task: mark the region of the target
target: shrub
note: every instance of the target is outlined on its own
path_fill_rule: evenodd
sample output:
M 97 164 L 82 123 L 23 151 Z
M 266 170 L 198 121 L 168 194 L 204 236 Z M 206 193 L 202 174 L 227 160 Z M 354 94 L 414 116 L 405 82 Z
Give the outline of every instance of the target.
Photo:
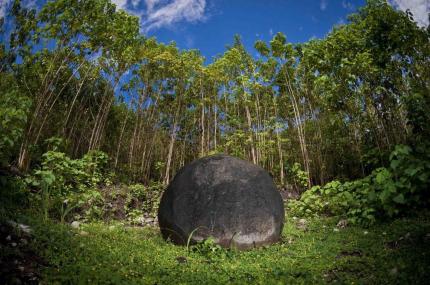
M 39 201 L 46 219 L 50 211 L 55 212 L 62 222 L 70 212 L 79 210 L 85 219 L 101 218 L 103 211 L 103 198 L 97 188 L 103 181 L 104 171 L 108 159 L 107 155 L 99 151 L 94 151 L 90 152 L 80 159 L 72 159 L 63 153 L 54 150 L 43 153 L 41 167 L 33 172 L 33 174 L 27 177 L 26 182 L 31 186 L 39 190 L 33 199 Z
M 386 168 L 378 168 L 365 178 L 349 182 L 333 181 L 323 186 L 315 186 L 303 193 L 300 200 L 290 202 L 289 207 L 294 214 L 308 216 L 324 214 L 347 217 L 351 223 L 356 223 L 367 225 L 375 222 L 377 217 L 392 217 L 402 213 L 414 206 L 425 206 L 428 202 L 428 192 L 430 173 L 430 155 L 426 148 L 419 148 L 414 151 L 410 147 L 403 145 L 398 145 L 390 156 L 390 165 Z
M 305 189 L 309 187 L 308 182 L 309 184 L 309 179 L 308 175 L 306 171 L 302 170 L 301 164 L 296 162 L 291 165 L 292 166 L 287 166 L 286 169 L 287 178 L 295 188 L 297 190 L 300 192 Z

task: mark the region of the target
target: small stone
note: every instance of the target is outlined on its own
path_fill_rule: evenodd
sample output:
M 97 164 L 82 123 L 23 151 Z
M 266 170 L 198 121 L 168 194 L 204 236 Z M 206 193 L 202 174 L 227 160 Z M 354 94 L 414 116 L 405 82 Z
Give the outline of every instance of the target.
M 154 219 L 152 218 L 148 218 L 144 221 L 148 224 L 155 222 L 154 221 Z
M 12 243 L 11 244 L 12 247 L 16 247 L 17 245 L 18 244 L 14 242 Z
M 88 232 L 84 231 L 80 231 L 79 235 L 80 234 L 82 236 L 87 236 L 90 234 Z
M 300 219 L 297 223 L 297 228 L 301 230 L 305 230 L 303 231 L 307 230 L 307 223 L 306 219 Z
M 30 235 L 32 230 L 31 229 L 28 225 L 23 224 L 19 224 L 13 221 L 8 221 L 9 225 L 13 226 L 13 227 L 17 228 L 24 233 L 28 235 Z
M 80 226 L 80 222 L 76 221 L 74 221 L 71 223 L 71 227 L 75 229 L 78 229 Z
M 368 234 L 368 231 L 364 231 L 363 234 L 366 235 Z
M 340 220 L 337 224 L 338 229 L 339 228 L 343 228 L 347 227 L 348 223 L 349 222 L 345 219 Z
M 18 226 L 20 230 L 26 234 L 30 235 L 32 231 L 30 227 L 28 225 L 20 224 Z

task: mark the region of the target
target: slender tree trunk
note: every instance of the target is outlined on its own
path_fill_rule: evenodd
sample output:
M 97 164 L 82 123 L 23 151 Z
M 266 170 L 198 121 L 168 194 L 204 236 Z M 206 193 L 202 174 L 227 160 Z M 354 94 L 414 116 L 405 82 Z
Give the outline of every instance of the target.
M 170 172 L 173 153 L 173 148 L 176 140 L 178 123 L 178 119 L 181 107 L 181 102 L 179 102 L 183 99 L 179 97 L 178 100 L 178 104 L 174 118 L 173 125 L 171 130 L 170 139 L 167 158 L 166 169 L 164 179 L 163 181 L 166 186 L 169 183 L 170 179 Z
M 279 172 L 280 178 L 280 183 L 283 187 L 284 183 L 284 167 L 283 154 L 282 150 L 281 137 L 279 131 L 279 129 L 275 121 L 275 130 L 277 142 L 277 147 L 279 159 L 279 163 L 280 173 Z M 278 118 L 278 114 L 277 110 L 276 101 L 274 105 L 275 111 L 275 118 Z
M 217 116 L 218 118 L 217 110 L 217 106 L 218 105 L 214 104 L 214 113 L 213 111 L 214 115 L 214 139 L 213 141 L 214 145 L 214 149 L 217 150 L 217 127 L 218 129 L 217 122 Z
M 130 110 L 129 106 L 127 109 L 126 116 L 123 123 L 121 130 L 119 139 L 115 156 L 114 170 L 115 169 L 117 168 L 119 155 L 120 150 L 122 142 L 123 136 L 126 126 Z
M 298 104 L 288 73 L 288 71 L 285 71 L 284 75 L 285 77 L 286 83 L 289 90 L 291 96 L 290 97 L 293 108 L 293 111 L 298 132 L 298 136 L 305 170 L 308 176 L 308 186 L 311 187 L 312 183 L 310 178 L 310 174 L 309 159 L 306 144 L 305 134 L 303 129 L 302 127 L 300 110 L 299 109 Z
M 203 88 L 200 81 L 201 89 L 201 95 L 200 99 L 201 101 L 201 113 L 200 124 L 201 130 L 200 149 L 200 155 L 202 158 L 205 154 L 205 146 L 204 148 L 205 140 L 205 112 L 204 95 Z

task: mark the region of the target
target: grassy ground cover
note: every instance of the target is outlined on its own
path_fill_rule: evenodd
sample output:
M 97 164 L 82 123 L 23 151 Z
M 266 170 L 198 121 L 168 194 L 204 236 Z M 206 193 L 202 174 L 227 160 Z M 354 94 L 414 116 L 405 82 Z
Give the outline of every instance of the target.
M 126 226 L 120 223 L 112 224 L 95 223 L 82 225 L 76 230 L 69 225 L 46 223 L 33 219 L 21 220 L 33 227 L 32 237 L 28 247 L 44 261 L 39 271 L 41 281 L 45 284 L 212 284 L 219 283 L 293 284 L 324 283 L 357 284 L 409 284 L 426 283 L 430 277 L 430 214 L 427 212 L 413 217 L 403 218 L 366 228 L 350 226 L 344 228 L 336 227 L 338 219 L 328 218 L 321 218 L 305 221 L 288 216 L 283 232 L 281 242 L 272 246 L 243 252 L 221 249 L 210 242 L 186 248 L 163 241 L 156 227 L 139 228 Z

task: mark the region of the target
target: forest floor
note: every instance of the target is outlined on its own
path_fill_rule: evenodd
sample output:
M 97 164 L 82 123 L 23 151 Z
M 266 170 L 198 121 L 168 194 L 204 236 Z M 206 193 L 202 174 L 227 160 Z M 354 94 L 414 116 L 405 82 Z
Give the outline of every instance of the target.
M 17 284 L 42 282 L 46 284 L 220 284 L 230 283 L 239 284 L 247 283 L 268 284 L 351 283 L 368 284 L 424 284 L 430 279 L 430 211 L 414 216 L 378 224 L 368 228 L 355 226 L 337 227 L 338 220 L 331 218 L 318 218 L 307 220 L 287 216 L 281 242 L 272 246 L 248 251 L 224 250 L 210 243 L 190 247 L 176 246 L 163 240 L 157 227 L 130 227 L 120 223 L 102 223 L 82 224 L 77 228 L 73 228 L 69 225 L 54 223 L 44 223 L 40 220 L 23 216 L 17 221 L 30 225 L 31 229 L 30 236 L 15 230 L 13 236 L 4 236 L 1 240 L 1 248 L 3 268 L 2 275 Z M 14 272 L 20 272 L 28 277 L 11 279 Z

